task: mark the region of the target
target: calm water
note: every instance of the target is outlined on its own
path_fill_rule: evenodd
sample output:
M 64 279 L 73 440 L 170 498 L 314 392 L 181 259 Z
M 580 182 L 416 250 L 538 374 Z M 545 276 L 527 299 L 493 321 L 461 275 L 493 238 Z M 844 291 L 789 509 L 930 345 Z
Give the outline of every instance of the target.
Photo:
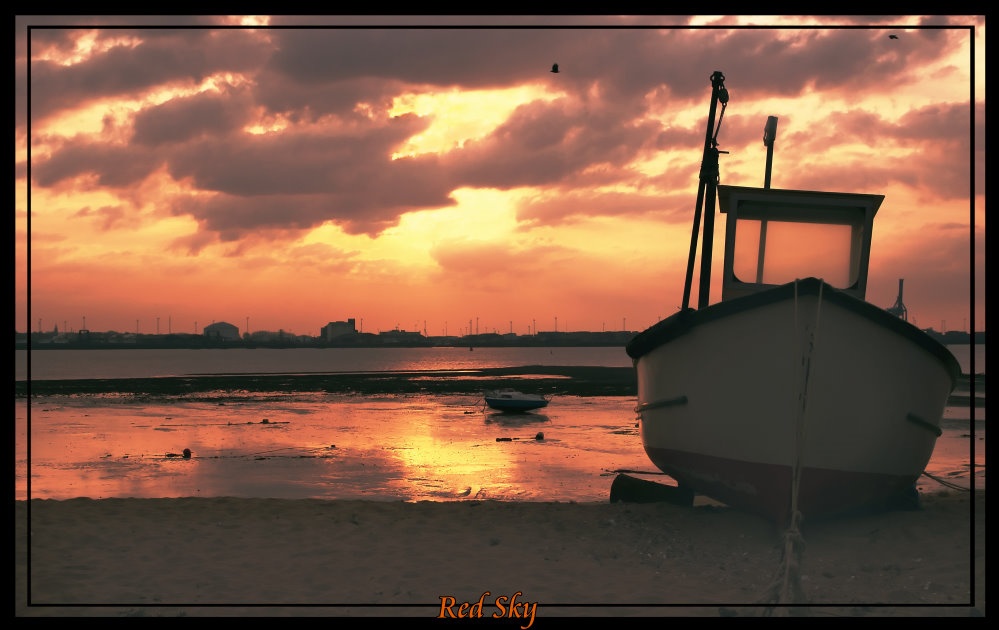
M 535 365 L 555 365 L 629 367 L 632 362 L 622 347 L 558 347 L 554 348 L 477 348 L 473 351 L 463 348 L 235 349 L 171 350 L 44 350 L 30 353 L 31 378 L 36 380 L 183 376 L 201 374 L 258 373 L 285 373 L 465 369 Z M 971 345 L 947 346 L 958 360 L 965 374 L 971 371 Z M 15 350 L 15 380 L 26 380 L 28 373 L 28 350 Z M 985 344 L 974 345 L 975 372 L 985 373 Z

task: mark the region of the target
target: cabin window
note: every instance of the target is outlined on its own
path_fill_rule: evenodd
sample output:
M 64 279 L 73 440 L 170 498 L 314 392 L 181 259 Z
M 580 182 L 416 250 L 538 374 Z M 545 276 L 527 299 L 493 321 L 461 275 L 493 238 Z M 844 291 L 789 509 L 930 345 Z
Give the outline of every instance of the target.
M 793 222 L 739 218 L 737 222 L 733 269 L 736 279 L 746 283 L 783 284 L 799 278 L 812 277 L 820 278 L 836 288 L 848 288 L 856 282 L 856 261 L 851 261 L 856 252 L 853 248 L 853 230 L 850 225 Z M 764 246 L 761 253 L 761 235 Z

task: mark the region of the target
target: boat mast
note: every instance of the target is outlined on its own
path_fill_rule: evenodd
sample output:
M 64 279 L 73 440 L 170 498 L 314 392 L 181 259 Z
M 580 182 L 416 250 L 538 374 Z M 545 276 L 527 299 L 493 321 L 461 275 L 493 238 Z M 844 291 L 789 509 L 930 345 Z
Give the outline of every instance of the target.
M 704 209 L 704 242 L 701 261 L 698 308 L 707 306 L 710 283 L 710 272 L 712 252 L 715 204 L 718 178 L 718 155 L 722 152 L 717 149 L 717 136 L 729 97 L 728 92 L 724 85 L 724 75 L 718 70 L 711 75 L 712 92 L 703 153 L 699 178 L 699 184 L 695 208 L 695 214 L 691 238 L 681 312 L 685 311 L 689 306 L 693 272 L 702 208 Z M 722 111 L 715 129 L 715 118 L 718 102 L 722 103 Z

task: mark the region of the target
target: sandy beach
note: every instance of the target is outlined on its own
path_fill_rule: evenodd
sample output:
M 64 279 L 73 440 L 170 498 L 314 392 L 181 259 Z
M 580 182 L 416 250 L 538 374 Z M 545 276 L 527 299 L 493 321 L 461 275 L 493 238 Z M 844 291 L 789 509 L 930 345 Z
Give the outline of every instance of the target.
M 19 616 L 405 616 L 434 622 L 442 615 L 518 616 L 519 627 L 544 627 L 545 618 L 588 616 L 753 616 L 786 614 L 816 616 L 985 616 L 985 501 L 984 492 L 943 491 L 922 497 L 922 509 L 864 515 L 802 525 L 797 572 L 784 561 L 782 533 L 761 518 L 714 505 L 680 507 L 666 503 L 398 502 L 210 498 L 17 501 L 15 613 Z M 769 608 L 777 600 L 770 588 L 783 576 L 795 576 L 800 595 L 780 603 L 800 602 L 803 606 Z

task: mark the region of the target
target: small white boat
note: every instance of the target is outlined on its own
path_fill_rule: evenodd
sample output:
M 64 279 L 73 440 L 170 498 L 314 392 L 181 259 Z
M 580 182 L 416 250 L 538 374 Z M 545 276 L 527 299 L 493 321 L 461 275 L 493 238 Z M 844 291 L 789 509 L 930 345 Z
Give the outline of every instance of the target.
M 523 412 L 546 407 L 549 403 L 549 398 L 541 395 L 525 393 L 509 388 L 487 391 L 484 395 L 485 402 L 491 409 L 508 412 Z
M 712 76 L 713 92 L 682 309 L 636 336 L 626 347 L 636 369 L 640 431 L 645 451 L 654 464 L 688 490 L 774 519 L 779 524 L 887 506 L 915 493 L 914 485 L 932 455 L 948 396 L 961 372 L 956 359 L 944 346 L 904 319 L 865 301 L 873 219 L 885 197 L 871 194 L 769 189 L 769 153 L 764 188 L 717 185 L 718 143 L 713 136 L 715 105 L 728 103 L 721 72 Z M 712 225 L 716 192 L 722 213 L 727 214 L 721 300 L 709 305 Z M 705 204 L 698 309 L 688 308 L 702 199 Z M 771 150 L 777 120 L 771 116 L 763 136 Z

